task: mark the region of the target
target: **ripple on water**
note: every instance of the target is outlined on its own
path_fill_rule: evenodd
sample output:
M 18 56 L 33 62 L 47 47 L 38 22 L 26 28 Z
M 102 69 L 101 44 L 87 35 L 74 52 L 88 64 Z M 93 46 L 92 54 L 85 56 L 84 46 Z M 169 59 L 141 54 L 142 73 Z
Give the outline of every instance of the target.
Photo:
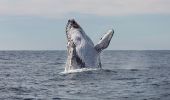
M 0 50 L 0 100 L 72 100 L 83 100 L 81 99 L 88 100 L 170 100 L 170 62 L 170 51 L 105 51 L 101 57 L 103 66 L 104 69 L 86 69 L 76 70 L 66 73 L 59 73 L 64 70 L 67 52 L 65 51 L 11 51 L 1 52 Z

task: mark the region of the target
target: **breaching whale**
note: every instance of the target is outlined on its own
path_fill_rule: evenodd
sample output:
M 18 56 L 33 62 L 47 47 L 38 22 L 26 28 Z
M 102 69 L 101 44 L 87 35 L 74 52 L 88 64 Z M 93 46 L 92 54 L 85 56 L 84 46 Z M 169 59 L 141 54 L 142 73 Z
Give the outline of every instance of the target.
M 66 27 L 67 45 L 67 55 L 68 55 L 66 63 L 65 70 L 66 71 L 77 69 L 86 68 L 101 68 L 100 54 L 103 49 L 107 48 L 111 40 L 114 33 L 114 30 L 112 29 L 105 33 L 104 35 L 96 45 L 94 45 L 91 39 L 86 35 L 84 31 L 81 27 L 74 19 L 70 19 L 67 24 Z

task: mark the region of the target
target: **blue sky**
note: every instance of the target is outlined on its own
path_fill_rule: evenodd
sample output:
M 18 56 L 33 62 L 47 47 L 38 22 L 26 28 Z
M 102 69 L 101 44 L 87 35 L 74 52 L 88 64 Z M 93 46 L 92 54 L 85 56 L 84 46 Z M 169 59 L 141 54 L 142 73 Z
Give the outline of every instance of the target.
M 75 18 L 92 40 L 96 44 L 105 32 L 109 29 L 113 28 L 115 31 L 115 33 L 110 45 L 109 45 L 108 49 L 113 50 L 162 50 L 169 50 L 170 48 L 169 43 L 170 45 L 170 0 L 123 0 L 125 1 L 117 0 L 55 0 L 1 0 L 0 3 L 0 50 L 66 50 L 66 45 L 65 26 L 69 18 Z

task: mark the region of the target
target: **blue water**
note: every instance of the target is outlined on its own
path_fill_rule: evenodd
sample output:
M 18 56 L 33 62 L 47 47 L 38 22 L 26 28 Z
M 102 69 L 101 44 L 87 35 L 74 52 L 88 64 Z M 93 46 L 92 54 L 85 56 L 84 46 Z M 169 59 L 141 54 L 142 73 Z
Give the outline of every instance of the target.
M 170 100 L 170 51 L 106 51 L 102 53 L 101 57 L 103 69 L 99 70 L 84 71 L 75 73 L 63 74 L 65 63 L 67 55 L 66 51 L 0 51 L 0 100 Z

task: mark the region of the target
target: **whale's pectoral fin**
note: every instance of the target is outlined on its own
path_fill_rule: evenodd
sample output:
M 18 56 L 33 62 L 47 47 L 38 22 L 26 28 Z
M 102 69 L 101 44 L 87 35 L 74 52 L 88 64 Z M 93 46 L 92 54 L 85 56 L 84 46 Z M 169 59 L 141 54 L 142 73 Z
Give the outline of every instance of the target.
M 111 40 L 114 33 L 114 32 L 113 28 L 112 30 L 110 30 L 106 33 L 104 35 L 100 40 L 96 46 L 95 45 L 95 49 L 99 52 L 100 52 L 104 49 L 107 48 Z

